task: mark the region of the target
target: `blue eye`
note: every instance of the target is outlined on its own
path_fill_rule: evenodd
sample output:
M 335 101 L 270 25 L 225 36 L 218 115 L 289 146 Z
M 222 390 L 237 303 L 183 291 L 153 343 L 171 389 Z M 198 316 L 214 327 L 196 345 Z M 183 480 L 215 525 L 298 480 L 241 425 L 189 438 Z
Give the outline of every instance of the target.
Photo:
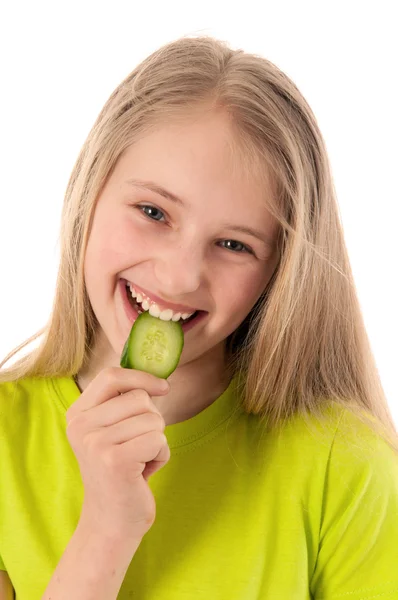
M 232 251 L 236 253 L 245 253 L 247 252 L 252 254 L 253 253 L 251 249 L 247 246 L 235 240 L 224 240 L 220 243 L 224 243 L 228 245 L 227 246 L 223 246 L 227 249 Z
M 153 206 L 149 205 L 141 205 L 137 207 L 146 215 L 146 216 L 152 220 L 157 221 L 161 221 L 164 216 L 164 213 L 157 208 Z
M 156 207 L 152 205 L 137 205 L 136 208 L 151 220 L 159 222 L 164 222 L 165 213 Z M 246 253 L 250 254 L 254 254 L 253 250 L 248 246 L 238 241 L 229 239 L 227 240 L 222 240 L 219 244 L 226 244 L 222 246 L 222 247 L 234 253 L 238 254 L 238 253 L 242 254 Z

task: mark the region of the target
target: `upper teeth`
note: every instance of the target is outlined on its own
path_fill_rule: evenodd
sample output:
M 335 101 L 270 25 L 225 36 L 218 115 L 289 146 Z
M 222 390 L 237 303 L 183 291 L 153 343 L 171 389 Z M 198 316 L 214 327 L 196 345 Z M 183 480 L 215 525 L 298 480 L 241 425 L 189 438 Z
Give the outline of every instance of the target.
M 141 292 L 137 292 L 130 282 L 128 284 L 132 297 L 139 303 L 140 303 L 144 311 L 148 311 L 152 316 L 160 318 L 162 320 L 166 321 L 170 320 L 177 321 L 182 318 L 184 320 L 188 319 L 195 311 L 188 313 L 175 312 L 169 308 L 165 309 L 161 309 L 157 303 L 153 302 L 150 298 L 146 296 Z

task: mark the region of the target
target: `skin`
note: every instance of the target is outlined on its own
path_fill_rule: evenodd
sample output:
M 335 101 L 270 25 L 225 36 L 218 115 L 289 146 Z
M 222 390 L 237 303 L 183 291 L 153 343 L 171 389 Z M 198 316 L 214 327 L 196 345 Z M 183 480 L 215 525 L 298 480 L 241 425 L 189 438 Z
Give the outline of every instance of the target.
M 232 130 L 226 114 L 211 113 L 183 122 L 159 126 L 123 152 L 98 199 L 85 257 L 85 281 L 92 307 L 100 325 L 90 361 L 78 375 L 77 383 L 82 391 L 105 366 L 119 366 L 121 354 L 132 325 L 125 313 L 118 284 L 120 278 L 126 279 L 170 302 L 208 311 L 207 317 L 186 333 L 184 348 L 178 367 L 169 378 L 170 392 L 165 396 L 154 397 L 153 401 L 168 425 L 185 420 L 197 414 L 212 403 L 227 388 L 230 378 L 225 368 L 225 340 L 235 330 L 248 314 L 265 288 L 277 265 L 278 256 L 269 245 L 249 234 L 231 230 L 231 225 L 244 225 L 258 229 L 272 241 L 276 239 L 276 224 L 266 209 L 264 199 L 272 192 L 271 185 L 266 189 L 254 178 L 248 179 L 235 163 L 231 151 Z M 182 206 L 154 192 L 145 190 L 125 182 L 130 179 L 154 182 L 183 199 Z M 249 246 L 255 254 L 245 251 L 243 246 Z M 142 207 L 149 205 L 155 208 L 143 211 Z

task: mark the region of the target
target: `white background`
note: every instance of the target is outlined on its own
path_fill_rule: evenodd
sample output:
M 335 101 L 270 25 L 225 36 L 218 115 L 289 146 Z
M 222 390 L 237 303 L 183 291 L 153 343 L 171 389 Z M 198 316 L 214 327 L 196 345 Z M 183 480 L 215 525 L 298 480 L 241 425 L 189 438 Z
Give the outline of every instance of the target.
M 370 340 L 394 419 L 398 422 L 398 395 L 395 377 L 398 364 L 397 278 L 397 165 L 398 49 L 394 1 L 287 2 L 282 0 L 235 3 L 231 1 L 193 2 L 138 2 L 69 0 L 65 2 L 4 2 L 0 14 L 0 153 L 1 157 L 0 204 L 0 358 L 44 325 L 51 309 L 58 259 L 58 228 L 65 187 L 80 148 L 99 111 L 115 87 L 143 58 L 163 44 L 182 35 L 209 34 L 228 41 L 234 47 L 261 54 L 272 61 L 292 78 L 312 106 L 327 144 L 355 280 Z

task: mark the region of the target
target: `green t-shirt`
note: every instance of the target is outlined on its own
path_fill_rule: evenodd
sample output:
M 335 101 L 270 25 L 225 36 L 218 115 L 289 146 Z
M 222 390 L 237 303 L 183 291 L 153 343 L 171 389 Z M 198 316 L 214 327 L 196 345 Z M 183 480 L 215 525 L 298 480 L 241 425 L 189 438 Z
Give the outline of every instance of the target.
M 128 569 L 118 599 L 153 600 L 329 600 L 398 599 L 398 459 L 389 446 L 345 410 L 327 405 L 328 422 L 310 427 L 303 417 L 295 417 L 277 431 L 269 432 L 255 415 L 247 415 L 240 407 L 233 383 L 213 404 L 189 420 L 168 426 L 165 431 L 171 450 L 170 461 L 148 480 L 157 506 L 155 523 L 145 536 Z M 49 379 L 24 379 L 20 383 L 0 383 L 0 569 L 7 570 L 16 592 L 17 600 L 39 600 L 45 589 L 78 522 L 83 498 L 83 487 L 77 462 L 66 437 L 65 411 L 81 394 L 72 378 Z

